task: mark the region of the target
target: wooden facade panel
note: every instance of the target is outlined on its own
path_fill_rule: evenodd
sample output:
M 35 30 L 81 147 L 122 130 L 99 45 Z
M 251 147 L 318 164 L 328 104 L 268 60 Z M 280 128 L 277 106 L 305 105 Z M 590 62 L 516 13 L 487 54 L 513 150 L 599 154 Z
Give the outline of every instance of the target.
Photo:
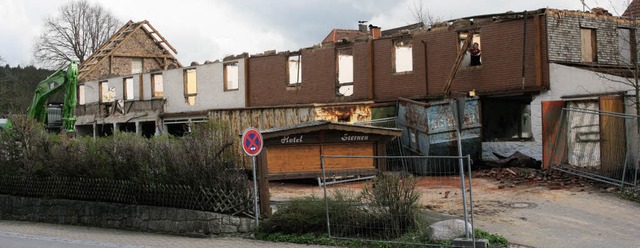
M 566 132 L 562 132 L 559 130 L 560 122 L 562 115 L 562 109 L 564 106 L 564 101 L 545 101 L 541 103 L 542 105 L 542 132 L 543 154 L 543 169 L 549 169 L 552 164 L 557 165 L 561 163 L 562 158 L 565 154 L 566 146 Z M 564 133 L 564 137 L 559 137 L 557 136 Z
M 286 114 L 284 109 L 277 109 L 279 110 L 274 110 L 274 121 L 273 126 L 275 127 L 282 126 L 286 126 Z
M 600 115 L 600 151 L 601 171 L 610 176 L 620 175 L 621 171 L 624 166 L 626 150 L 625 119 L 623 118 L 606 115 Z M 604 112 L 624 113 L 624 104 L 622 96 L 602 96 L 600 99 L 600 110 Z
M 265 129 L 269 129 L 274 127 L 275 117 L 275 110 L 273 109 L 268 109 L 261 111 L 265 114 L 263 116 L 264 118 L 264 123 L 263 128 Z
M 267 148 L 266 151 L 269 174 L 300 172 L 317 172 L 321 171 L 320 156 L 320 145 L 314 145 L 286 146 L 271 147 Z
M 375 150 L 376 148 L 374 143 L 351 143 L 347 144 L 323 144 L 323 155 L 346 156 L 375 156 Z M 360 169 L 368 169 L 375 168 L 375 163 L 373 158 L 325 158 L 325 166 L 326 170 Z

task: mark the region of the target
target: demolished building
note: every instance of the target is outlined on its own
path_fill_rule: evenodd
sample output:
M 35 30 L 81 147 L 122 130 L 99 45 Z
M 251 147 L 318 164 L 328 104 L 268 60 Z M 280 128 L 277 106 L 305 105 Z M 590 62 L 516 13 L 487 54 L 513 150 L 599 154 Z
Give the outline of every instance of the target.
M 79 134 L 106 133 L 98 130 L 103 125 L 112 125 L 112 129 L 129 130 L 151 134 L 164 132 L 179 134 L 188 130 L 188 124 L 212 118 L 228 120 L 240 132 L 247 127 L 272 128 L 282 119 L 288 124 L 319 119 L 352 122 L 396 115 L 396 105 L 399 97 L 427 103 L 452 97 L 473 95 L 479 97 L 482 147 L 482 159 L 495 160 L 493 153 L 508 154 L 518 151 L 539 160 L 543 160 L 558 120 L 558 107 L 577 105 L 592 109 L 620 111 L 616 109 L 601 109 L 600 99 L 613 97 L 624 107 L 623 112 L 635 113 L 628 96 L 634 89 L 615 81 L 626 79 L 621 70 L 636 63 L 639 54 L 634 41 L 638 40 L 637 23 L 632 19 L 611 16 L 604 13 L 549 9 L 540 9 L 531 11 L 498 13 L 461 18 L 426 26 L 418 24 L 386 31 L 372 25 L 349 31 L 335 29 L 318 45 L 294 51 L 277 52 L 269 51 L 260 54 L 231 56 L 223 61 L 109 78 L 85 83 L 95 89 L 82 91 L 78 126 Z M 100 84 L 105 81 L 116 89 L 111 108 Z M 481 52 L 478 64 L 471 64 L 471 55 L 465 51 L 476 42 Z M 340 110 L 329 116 L 314 114 L 331 108 Z M 156 112 L 144 113 L 147 105 Z M 133 97 L 128 81 L 132 77 Z M 298 113 L 295 118 L 286 117 L 293 113 Z M 155 94 L 159 87 L 164 93 Z

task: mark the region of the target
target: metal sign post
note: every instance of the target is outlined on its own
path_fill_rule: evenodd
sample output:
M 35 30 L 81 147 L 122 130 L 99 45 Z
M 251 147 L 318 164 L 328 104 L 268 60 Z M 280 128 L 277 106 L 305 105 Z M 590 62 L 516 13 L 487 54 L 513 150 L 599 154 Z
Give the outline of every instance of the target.
M 254 183 L 254 203 L 255 219 L 256 229 L 259 224 L 259 216 L 260 212 L 259 210 L 258 195 L 257 193 L 258 189 L 257 184 L 256 161 L 256 156 L 259 155 L 263 147 L 263 139 L 261 133 L 257 130 L 253 128 L 248 128 L 243 132 L 242 139 L 242 147 L 246 154 L 252 157 L 253 185 Z

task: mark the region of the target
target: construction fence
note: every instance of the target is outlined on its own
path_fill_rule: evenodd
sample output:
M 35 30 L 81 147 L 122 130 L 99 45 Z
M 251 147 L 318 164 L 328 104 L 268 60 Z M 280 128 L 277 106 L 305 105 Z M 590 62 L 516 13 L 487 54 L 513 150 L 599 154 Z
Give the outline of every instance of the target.
M 466 220 L 465 231 L 467 238 L 473 239 L 474 233 L 472 196 L 471 157 L 444 156 L 322 156 L 322 175 L 321 182 L 324 192 L 328 233 L 332 238 L 387 242 L 397 244 L 443 246 L 443 244 L 429 239 L 428 226 L 443 219 L 455 219 Z M 351 176 L 338 176 L 324 170 L 324 166 L 329 166 L 333 163 L 345 163 L 354 164 L 370 162 L 374 159 L 379 166 L 387 167 L 387 171 L 373 176 L 361 176 L 356 172 Z M 363 171 L 362 175 L 368 175 Z
M 638 116 L 620 113 L 600 111 L 591 109 L 563 108 L 561 115 L 561 119 L 556 133 L 556 137 L 551 156 L 550 168 L 598 181 L 622 187 L 627 186 L 638 186 L 638 154 L 640 141 L 637 130 Z

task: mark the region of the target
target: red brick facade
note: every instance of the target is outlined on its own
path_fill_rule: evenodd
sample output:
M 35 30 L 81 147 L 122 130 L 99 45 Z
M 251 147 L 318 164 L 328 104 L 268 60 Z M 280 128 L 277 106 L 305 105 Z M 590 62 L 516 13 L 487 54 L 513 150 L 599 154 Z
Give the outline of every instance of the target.
M 309 103 L 319 103 L 370 100 L 379 102 L 394 101 L 399 97 L 412 98 L 422 98 L 443 95 L 445 83 L 451 72 L 458 50 L 458 31 L 445 28 L 418 31 L 414 33 L 363 41 L 359 40 L 345 44 L 329 44 L 322 47 L 302 50 L 302 83 L 297 86 L 288 86 L 286 64 L 288 53 L 255 56 L 249 57 L 249 106 L 268 106 Z M 538 91 L 548 86 L 548 67 L 544 18 L 534 18 L 530 16 L 527 20 L 526 34 L 524 30 L 524 22 L 523 18 L 476 24 L 480 33 L 482 56 L 482 66 L 471 67 L 461 66 L 452 85 L 453 95 L 465 94 L 472 89 L 483 95 L 509 92 Z M 354 70 L 354 94 L 349 97 L 336 96 L 337 67 L 336 50 L 349 47 L 353 48 Z M 399 39 L 411 40 L 412 44 L 413 71 L 397 73 L 393 71 L 394 42 Z M 524 90 L 522 82 L 523 49 L 526 49 L 524 61 L 525 65 Z M 526 40 L 526 48 L 523 48 L 523 40 Z

